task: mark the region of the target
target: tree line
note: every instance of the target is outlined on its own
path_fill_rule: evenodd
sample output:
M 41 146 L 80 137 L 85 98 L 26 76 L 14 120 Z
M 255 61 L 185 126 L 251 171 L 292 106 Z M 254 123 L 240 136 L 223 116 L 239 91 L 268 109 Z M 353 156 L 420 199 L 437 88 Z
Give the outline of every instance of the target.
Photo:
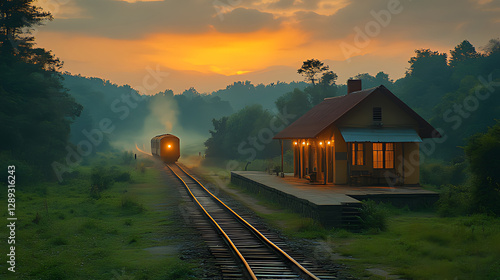
M 23 1 L 1 1 L 0 6 L 0 134 L 0 161 L 3 166 L 14 165 L 18 167 L 20 178 L 27 180 L 37 175 L 43 177 L 47 174 L 52 174 L 50 167 L 51 162 L 64 156 L 66 152 L 65 148 L 68 143 L 71 123 L 80 115 L 82 108 L 62 85 L 62 77 L 58 70 L 62 67 L 62 62 L 49 51 L 36 47 L 31 31 L 37 26 L 53 19 L 51 15 L 40 8 L 33 5 L 34 0 Z

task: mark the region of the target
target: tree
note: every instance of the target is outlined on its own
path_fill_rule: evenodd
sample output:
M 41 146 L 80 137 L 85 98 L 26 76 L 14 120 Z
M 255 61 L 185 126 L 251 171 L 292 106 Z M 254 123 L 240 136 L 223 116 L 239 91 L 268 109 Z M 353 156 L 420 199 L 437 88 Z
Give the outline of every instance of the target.
M 419 49 L 414 51 L 416 55 L 409 60 L 410 66 L 406 73 L 406 76 L 418 77 L 424 80 L 435 80 L 431 77 L 441 76 L 445 72 L 449 72 L 448 67 L 447 61 L 447 57 L 446 53 L 440 53 L 436 51 L 432 51 L 429 49 Z
M 472 59 L 479 57 L 479 55 L 475 49 L 475 48 L 469 41 L 465 40 L 463 42 L 458 45 L 452 50 L 450 50 L 451 58 L 450 56 L 450 61 L 449 65 L 453 67 L 457 66 L 457 65 L 466 61 Z
M 304 61 L 302 67 L 298 69 L 298 73 L 304 76 L 306 81 L 310 81 L 313 85 L 314 86 L 317 79 L 316 76 L 317 75 L 321 73 L 329 70 L 329 66 L 324 66 L 324 63 L 316 59 L 312 59 Z
M 500 121 L 497 121 L 495 125 L 489 128 L 487 132 L 483 134 L 481 133 L 473 135 L 465 148 L 465 153 L 470 165 L 470 169 L 473 176 L 472 184 L 473 190 L 473 203 L 477 211 L 500 215 L 500 172 L 500 162 L 498 159 L 500 156 Z
M 382 85 L 386 86 L 387 88 L 391 89 L 393 82 L 389 77 L 389 75 L 381 71 L 376 74 L 376 76 L 373 76 L 368 73 L 362 73 L 356 75 L 356 76 L 349 78 L 352 79 L 358 79 L 362 80 L 363 88 L 369 88 L 376 87 Z
M 498 38 L 496 39 L 490 39 L 489 41 L 482 49 L 487 55 L 491 55 L 493 53 L 499 53 L 500 51 L 500 39 Z
M 62 66 L 62 63 L 49 52 L 41 48 L 34 48 L 34 36 L 31 36 L 35 26 L 42 25 L 44 21 L 53 20 L 52 14 L 44 11 L 39 7 L 33 5 L 36 0 L 5 0 L 0 3 L 0 52 L 4 55 L 3 59 L 16 58 L 25 62 L 37 65 L 42 69 L 54 71 Z
M 335 85 L 338 75 L 332 71 L 326 71 L 328 72 L 324 72 L 320 80 L 320 84 L 324 86 L 330 86 Z
M 286 93 L 277 99 L 275 103 L 276 107 L 281 114 L 287 112 L 296 115 L 296 118 L 300 117 L 313 107 L 312 106 L 308 94 L 304 91 L 300 90 L 296 88 L 291 92 Z
M 279 146 L 277 141 L 272 141 L 272 137 L 276 131 L 271 130 L 285 125 L 278 119 L 272 120 L 276 117 L 260 105 L 256 104 L 244 108 L 233 114 L 228 117 L 223 117 L 218 120 L 213 119 L 214 130 L 210 131 L 211 137 L 205 142 L 207 158 L 232 159 L 238 159 L 251 161 L 257 158 L 267 158 L 279 155 Z
M 30 33 L 34 26 L 53 18 L 50 14 L 33 5 L 34 0 L 3 0 L 0 4 L 0 118 L 3 122 L 0 126 L 0 155 L 23 161 L 46 176 L 51 174 L 51 163 L 65 156 L 69 145 L 70 124 L 82 112 L 82 106 L 74 101 L 62 84 L 62 75 L 56 71 L 62 64 L 49 52 L 40 48 L 34 48 L 34 38 Z

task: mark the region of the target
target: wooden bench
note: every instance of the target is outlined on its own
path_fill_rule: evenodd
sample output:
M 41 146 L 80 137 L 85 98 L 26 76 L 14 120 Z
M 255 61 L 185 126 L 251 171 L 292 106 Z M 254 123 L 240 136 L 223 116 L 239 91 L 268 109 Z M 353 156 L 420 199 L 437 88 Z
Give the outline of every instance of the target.
M 358 170 L 354 171 L 351 171 L 351 175 L 350 176 L 351 180 L 351 184 L 362 185 L 363 181 L 362 182 L 363 178 L 372 178 L 372 174 L 369 171 L 365 170 Z

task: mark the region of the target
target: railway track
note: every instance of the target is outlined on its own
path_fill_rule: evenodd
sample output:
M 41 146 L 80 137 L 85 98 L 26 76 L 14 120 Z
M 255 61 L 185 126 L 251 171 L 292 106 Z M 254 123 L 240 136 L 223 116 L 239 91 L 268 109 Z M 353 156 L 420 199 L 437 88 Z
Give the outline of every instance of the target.
M 263 234 L 215 196 L 183 168 L 176 164 L 167 164 L 168 169 L 181 181 L 191 198 L 216 230 L 219 236 L 210 236 L 209 245 L 213 255 L 218 259 L 224 279 L 242 279 L 242 277 L 250 279 L 336 279 L 336 276 L 329 276 L 322 273 L 321 278 L 312 273 L 270 240 Z M 202 226 L 202 235 L 210 235 L 210 231 Z

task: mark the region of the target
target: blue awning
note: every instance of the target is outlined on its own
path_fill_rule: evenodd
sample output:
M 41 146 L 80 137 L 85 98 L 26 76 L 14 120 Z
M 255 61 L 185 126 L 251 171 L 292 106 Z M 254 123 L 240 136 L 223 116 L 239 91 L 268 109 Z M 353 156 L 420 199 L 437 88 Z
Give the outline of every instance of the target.
M 346 143 L 347 142 L 422 142 L 422 140 L 414 129 L 408 128 L 340 128 L 340 131 Z

